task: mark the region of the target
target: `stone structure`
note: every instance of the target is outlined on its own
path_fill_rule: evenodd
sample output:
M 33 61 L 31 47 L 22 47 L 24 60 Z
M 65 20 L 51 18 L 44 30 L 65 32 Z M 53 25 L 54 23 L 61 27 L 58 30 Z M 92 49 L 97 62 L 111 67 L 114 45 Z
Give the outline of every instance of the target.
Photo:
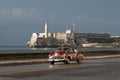
M 67 34 L 71 33 L 73 32 L 69 29 L 70 30 L 66 30 L 66 33 L 49 33 L 48 30 L 48 25 L 46 21 L 45 26 L 45 32 L 43 33 L 33 33 L 31 38 L 30 41 L 27 42 L 27 46 L 30 47 L 55 47 L 60 46 L 66 44 L 67 40 Z
M 68 29 L 65 33 L 52 33 L 48 32 L 48 25 L 46 21 L 45 26 L 45 32 L 43 33 L 33 33 L 31 38 L 29 42 L 28 40 L 27 46 L 30 47 L 56 47 L 64 45 L 74 45 L 80 47 L 95 47 L 93 46 L 102 47 L 114 47 L 119 45 L 120 43 L 120 39 L 119 35 L 118 37 L 111 37 L 110 34 L 104 33 L 73 33 L 72 30 Z

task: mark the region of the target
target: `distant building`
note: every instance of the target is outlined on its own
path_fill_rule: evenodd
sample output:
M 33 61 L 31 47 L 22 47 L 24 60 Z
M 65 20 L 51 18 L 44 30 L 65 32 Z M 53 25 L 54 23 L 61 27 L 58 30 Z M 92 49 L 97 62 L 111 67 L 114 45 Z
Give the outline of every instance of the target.
M 66 30 L 66 32 L 64 33 L 52 33 L 48 32 L 48 24 L 46 21 L 45 26 L 45 32 L 43 33 L 33 33 L 31 38 L 30 41 L 27 42 L 27 46 L 30 47 L 55 47 L 65 45 L 75 45 L 79 47 L 96 47 L 94 46 L 101 47 L 115 47 L 115 46 L 120 44 L 120 38 L 119 36 L 115 37 L 111 37 L 110 34 L 104 33 L 73 33 L 71 29 Z

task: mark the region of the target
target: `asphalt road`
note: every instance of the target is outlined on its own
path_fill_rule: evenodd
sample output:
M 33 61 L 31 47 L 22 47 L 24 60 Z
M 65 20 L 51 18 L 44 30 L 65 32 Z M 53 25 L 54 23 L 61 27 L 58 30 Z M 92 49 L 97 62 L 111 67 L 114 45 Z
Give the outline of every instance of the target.
M 89 60 L 85 60 L 81 63 L 83 64 L 79 64 L 75 62 L 73 62 L 70 64 L 66 65 L 62 63 L 56 63 L 55 65 L 45 64 L 28 65 L 16 66 L 0 67 L 0 80 L 120 80 L 120 58 L 108 58 L 110 59 L 105 59 Z

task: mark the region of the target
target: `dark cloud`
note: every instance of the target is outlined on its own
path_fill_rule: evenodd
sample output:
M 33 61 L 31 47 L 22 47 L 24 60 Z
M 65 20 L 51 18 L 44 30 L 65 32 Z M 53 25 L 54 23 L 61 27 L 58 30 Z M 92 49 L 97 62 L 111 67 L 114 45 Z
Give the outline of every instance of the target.
M 119 33 L 120 25 L 120 9 L 119 11 L 120 4 L 119 6 L 120 1 L 118 0 L 112 1 L 114 0 L 74 0 L 76 1 L 70 0 L 25 0 L 0 0 L 0 37 L 1 37 L 0 41 L 0 45 L 8 44 L 9 45 L 25 44 L 27 40 L 29 40 L 33 32 L 43 32 L 44 30 L 44 24 L 47 20 L 48 24 L 50 33 L 51 32 L 64 32 L 66 29 L 71 28 L 74 23 L 76 25 L 76 29 L 74 29 L 78 32 L 105 32 L 109 33 L 109 32 L 113 35 L 120 35 Z

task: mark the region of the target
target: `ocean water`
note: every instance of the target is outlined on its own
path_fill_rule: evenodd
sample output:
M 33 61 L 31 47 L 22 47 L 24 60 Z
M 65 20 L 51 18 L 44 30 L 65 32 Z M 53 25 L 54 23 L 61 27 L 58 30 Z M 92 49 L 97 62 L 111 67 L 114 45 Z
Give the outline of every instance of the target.
M 56 48 L 28 48 L 24 46 L 0 46 L 0 53 L 1 53 L 5 52 L 3 53 L 11 52 L 19 52 L 17 53 L 21 52 L 19 53 L 32 52 L 46 52 L 55 51 Z M 78 50 L 83 51 L 100 51 L 105 50 L 110 51 L 113 50 L 111 51 L 116 50 L 120 50 L 120 48 L 78 48 Z
M 0 53 L 5 52 L 3 53 L 14 52 L 19 52 L 17 53 L 21 52 L 19 53 L 32 52 L 45 52 L 54 51 L 56 49 L 54 48 L 30 48 L 23 46 L 0 46 Z

